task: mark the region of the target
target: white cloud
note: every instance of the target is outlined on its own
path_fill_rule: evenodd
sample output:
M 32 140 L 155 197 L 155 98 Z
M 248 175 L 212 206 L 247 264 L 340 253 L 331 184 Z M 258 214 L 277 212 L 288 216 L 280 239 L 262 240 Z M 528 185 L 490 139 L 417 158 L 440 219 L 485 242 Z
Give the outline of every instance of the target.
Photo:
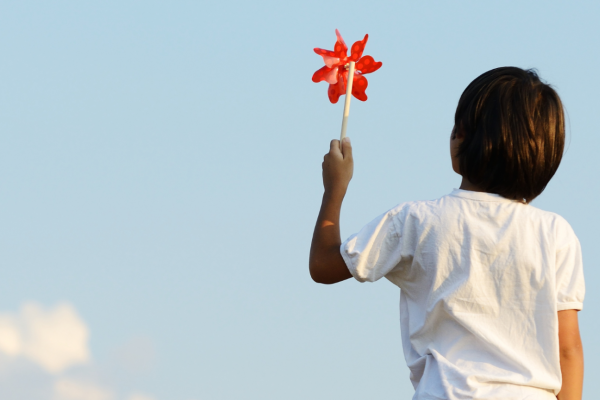
M 0 399 L 55 400 L 157 400 L 152 397 L 135 391 L 127 397 L 123 392 L 131 390 L 131 379 L 135 376 L 140 377 L 152 370 L 155 363 L 155 349 L 153 341 L 149 338 L 142 336 L 132 338 L 114 351 L 114 356 L 104 364 L 92 363 L 89 347 L 89 328 L 70 303 L 64 303 L 51 307 L 45 307 L 33 302 L 25 302 L 17 313 L 0 313 Z
M 18 328 L 15 319 L 10 316 L 0 316 L 0 351 L 1 351 L 10 356 L 16 356 L 21 352 L 22 346 L 21 336 Z
M 78 381 L 71 379 L 63 378 L 57 380 L 54 385 L 55 400 L 112 400 L 115 398 L 113 393 L 92 383 Z
M 0 316 L 0 351 L 10 356 L 23 356 L 34 362 L 52 374 L 60 373 L 72 365 L 84 364 L 90 361 L 90 354 L 88 346 L 89 331 L 86 325 L 76 312 L 73 306 L 67 303 L 60 304 L 52 309 L 44 310 L 42 306 L 36 303 L 28 302 L 22 306 L 20 312 L 15 315 L 5 314 Z

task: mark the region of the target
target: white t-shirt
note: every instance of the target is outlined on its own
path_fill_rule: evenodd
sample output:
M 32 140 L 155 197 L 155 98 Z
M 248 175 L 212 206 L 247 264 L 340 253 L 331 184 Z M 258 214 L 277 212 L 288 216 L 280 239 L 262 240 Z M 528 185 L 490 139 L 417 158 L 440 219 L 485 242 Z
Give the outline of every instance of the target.
M 426 400 L 457 399 L 554 400 L 561 387 L 557 311 L 569 309 L 581 310 L 585 292 L 580 244 L 570 225 L 560 216 L 495 194 L 458 190 L 437 200 L 403 203 L 377 218 L 341 245 L 341 253 L 352 275 L 359 281 L 376 281 L 384 276 L 401 289 L 400 314 L 403 349 L 416 392 L 413 399 Z

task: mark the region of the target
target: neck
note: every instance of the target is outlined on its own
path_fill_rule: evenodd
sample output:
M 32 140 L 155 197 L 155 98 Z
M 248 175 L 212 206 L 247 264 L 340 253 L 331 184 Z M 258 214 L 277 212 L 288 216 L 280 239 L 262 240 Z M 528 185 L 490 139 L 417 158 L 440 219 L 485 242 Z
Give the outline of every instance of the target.
M 471 191 L 480 192 L 486 192 L 474 184 L 473 184 L 467 179 L 464 177 L 463 176 L 461 184 L 459 188 L 459 189 Z

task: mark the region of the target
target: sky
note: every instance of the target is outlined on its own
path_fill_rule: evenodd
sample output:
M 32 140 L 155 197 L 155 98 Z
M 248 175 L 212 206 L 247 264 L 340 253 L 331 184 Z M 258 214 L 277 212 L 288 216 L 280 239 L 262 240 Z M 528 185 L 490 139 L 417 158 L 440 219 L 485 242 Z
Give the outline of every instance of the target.
M 584 309 L 579 315 L 586 360 L 585 399 L 600 391 L 600 346 L 594 334 L 600 330 L 600 271 L 598 180 L 600 57 L 598 52 L 600 3 L 589 1 L 411 1 L 329 2 L 155 1 L 1 1 L 0 5 L 0 398 L 37 400 L 406 399 L 413 393 L 401 348 L 398 308 L 399 289 L 386 281 L 361 284 L 352 280 L 328 287 L 311 282 L 307 263 L 311 237 L 322 194 L 321 161 L 340 128 L 343 103 L 329 104 L 326 83 L 314 84 L 310 76 L 324 64 L 313 48 L 333 49 L 336 27 L 349 44 L 369 34 L 366 51 L 384 66 L 370 77 L 366 103 L 353 99 L 348 130 L 354 148 L 355 172 L 342 210 L 342 237 L 348 237 L 376 216 L 404 201 L 440 198 L 461 183 L 449 164 L 448 141 L 457 100 L 468 83 L 485 71 L 502 65 L 536 69 L 560 94 L 568 115 L 568 145 L 560 170 L 533 206 L 561 214 L 572 225 L 582 244 L 587 291 Z

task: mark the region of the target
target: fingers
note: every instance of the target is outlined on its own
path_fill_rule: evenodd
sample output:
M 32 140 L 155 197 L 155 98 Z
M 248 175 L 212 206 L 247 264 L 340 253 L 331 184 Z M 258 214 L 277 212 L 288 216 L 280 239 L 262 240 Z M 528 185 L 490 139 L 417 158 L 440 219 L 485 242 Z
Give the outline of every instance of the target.
M 352 157 L 352 148 L 350 138 L 346 137 L 345 136 L 340 147 L 340 141 L 335 139 L 330 142 L 330 149 L 329 154 L 333 154 L 340 153 L 343 155 L 343 158 Z
M 340 141 L 335 139 L 330 142 L 330 151 L 325 155 L 325 159 L 328 156 L 332 156 L 343 159 L 348 159 L 352 160 L 353 155 L 352 154 L 352 148 L 350 138 L 346 137 L 342 141 L 340 149 Z

